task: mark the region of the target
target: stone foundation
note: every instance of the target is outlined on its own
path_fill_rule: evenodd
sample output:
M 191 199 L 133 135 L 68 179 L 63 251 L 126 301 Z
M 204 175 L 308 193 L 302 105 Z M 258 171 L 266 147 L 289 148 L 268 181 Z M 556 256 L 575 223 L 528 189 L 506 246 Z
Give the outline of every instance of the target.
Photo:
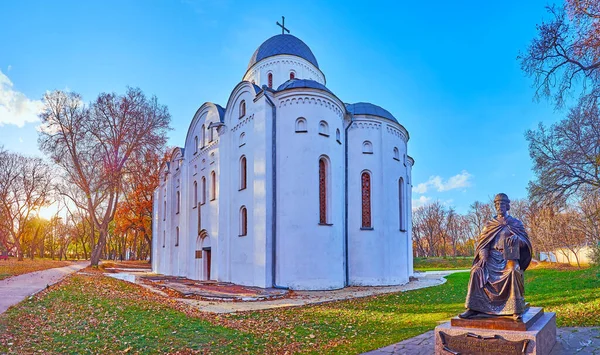
M 464 355 L 469 354 L 522 354 L 545 355 L 549 354 L 556 341 L 556 317 L 555 313 L 551 312 L 543 314 L 525 331 L 470 328 L 457 326 L 453 326 L 448 322 L 436 327 L 434 332 L 435 340 L 435 355 L 447 355 L 455 353 Z M 445 351 L 443 338 L 446 337 L 446 345 L 454 344 L 455 349 L 448 345 Z M 524 343 L 525 339 L 527 342 L 524 353 L 520 348 Z

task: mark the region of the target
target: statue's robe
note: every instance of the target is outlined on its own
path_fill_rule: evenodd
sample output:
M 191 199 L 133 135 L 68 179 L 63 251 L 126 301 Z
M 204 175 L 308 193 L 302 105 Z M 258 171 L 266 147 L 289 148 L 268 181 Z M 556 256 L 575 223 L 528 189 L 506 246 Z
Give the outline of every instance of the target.
M 529 266 L 532 254 L 532 247 L 522 222 L 510 215 L 503 219 L 496 217 L 486 223 L 485 227 L 479 236 L 469 282 L 467 298 L 465 304 L 468 309 L 492 315 L 506 315 L 521 314 L 525 311 L 523 271 Z M 513 235 L 517 236 L 518 239 L 514 245 L 519 247 L 519 259 L 511 262 L 506 260 L 503 252 L 505 239 Z M 481 252 L 485 248 L 489 254 L 487 262 L 481 260 Z

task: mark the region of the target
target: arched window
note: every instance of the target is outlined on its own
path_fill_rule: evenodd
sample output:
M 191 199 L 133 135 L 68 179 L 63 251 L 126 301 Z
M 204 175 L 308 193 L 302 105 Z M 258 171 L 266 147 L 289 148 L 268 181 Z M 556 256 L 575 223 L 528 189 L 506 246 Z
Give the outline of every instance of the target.
M 373 154 L 373 146 L 371 142 L 369 141 L 364 141 L 363 144 L 363 154 Z
M 167 209 L 167 203 L 165 198 L 163 209 L 163 221 L 167 220 L 166 219 Z
M 175 246 L 178 246 L 179 244 L 179 227 L 176 227 L 176 231 Z
M 404 182 L 402 176 L 399 180 L 399 185 L 398 183 L 399 189 L 399 228 L 402 232 L 406 230 L 405 224 L 405 220 L 404 213 L 405 215 L 404 206 Z
M 195 136 L 194 141 L 194 153 L 195 155 L 198 151 L 198 136 Z
M 245 206 L 242 206 L 240 209 L 240 230 L 239 235 L 242 236 L 246 236 L 247 234 L 247 210 Z
M 295 79 L 295 74 L 292 70 L 290 73 L 290 80 Z
M 325 157 L 321 157 L 319 160 L 319 224 L 327 224 L 329 219 L 330 197 L 329 160 Z
M 295 129 L 296 132 L 307 132 L 307 123 L 305 118 L 301 117 L 296 120 Z
M 209 142 L 212 142 L 214 139 L 214 127 L 210 127 L 210 124 L 209 127 Z
M 205 146 L 206 142 L 206 131 L 204 123 L 201 128 L 201 148 L 203 148 Z
M 246 133 L 242 132 L 239 137 L 239 145 L 240 147 L 244 145 L 245 143 L 245 134 Z
M 206 178 L 204 177 L 202 177 L 201 184 L 201 204 L 205 204 L 206 202 L 206 193 L 207 189 L 206 184 Z
M 361 176 L 361 186 L 362 208 L 362 228 L 372 228 L 371 213 L 371 181 L 369 172 L 363 172 Z
M 239 118 L 241 118 L 245 116 L 246 114 L 246 107 L 245 100 L 243 100 L 240 102 L 239 109 Z
M 320 135 L 329 136 L 328 126 L 327 122 L 324 121 L 320 121 L 319 126 L 319 133 Z
M 166 231 L 163 231 L 163 247 L 162 245 L 163 249 L 166 245 Z
M 341 143 L 341 137 L 340 130 L 338 129 L 336 129 L 336 141 L 339 143 Z
M 240 159 L 240 188 L 238 189 L 242 190 L 246 189 L 247 181 L 247 163 L 246 158 L 247 157 L 243 156 Z
M 181 201 L 180 197 L 180 193 L 178 190 L 176 193 L 176 214 L 179 214 L 180 212 L 180 201 Z
M 211 181 L 210 180 L 211 188 L 211 197 L 210 195 L 211 201 L 216 199 L 217 190 L 216 187 L 216 176 L 215 171 L 212 171 L 210 175 Z
M 193 185 L 194 191 L 194 196 L 193 200 L 194 202 L 193 206 L 194 208 L 197 207 L 198 201 L 198 186 L 197 181 L 194 181 Z
M 397 147 L 394 147 L 393 152 L 393 157 L 395 160 L 399 160 L 399 151 Z
M 273 75 L 272 73 L 268 73 L 268 87 L 271 88 L 273 87 Z

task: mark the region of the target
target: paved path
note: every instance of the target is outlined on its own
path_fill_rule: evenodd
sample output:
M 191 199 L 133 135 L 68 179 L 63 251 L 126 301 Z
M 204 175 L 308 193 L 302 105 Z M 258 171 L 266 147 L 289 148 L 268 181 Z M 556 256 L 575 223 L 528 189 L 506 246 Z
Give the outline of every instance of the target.
M 445 276 L 455 272 L 470 271 L 468 270 L 451 270 L 449 271 L 436 271 L 419 273 L 415 272 L 415 276 L 418 280 L 412 281 L 404 285 L 392 286 L 370 287 L 347 287 L 339 290 L 321 291 L 294 291 L 292 296 L 287 298 L 263 301 L 249 302 L 237 302 L 213 301 L 190 299 L 176 299 L 201 311 L 213 313 L 230 313 L 270 309 L 277 308 L 301 306 L 311 304 L 317 304 L 389 293 L 400 292 L 435 286 L 440 285 L 446 282 Z M 163 292 L 146 284 L 141 285 L 157 293 Z
M 557 342 L 549 355 L 600 355 L 600 327 L 570 327 L 568 328 L 557 328 Z M 412 338 L 375 350 L 362 354 L 363 355 L 427 355 L 434 354 L 434 332 L 433 330 Z
M 4 313 L 8 308 L 20 302 L 33 294 L 38 292 L 59 281 L 67 275 L 80 270 L 89 265 L 89 261 L 82 261 L 63 267 L 43 270 L 11 277 L 0 281 L 0 314 Z

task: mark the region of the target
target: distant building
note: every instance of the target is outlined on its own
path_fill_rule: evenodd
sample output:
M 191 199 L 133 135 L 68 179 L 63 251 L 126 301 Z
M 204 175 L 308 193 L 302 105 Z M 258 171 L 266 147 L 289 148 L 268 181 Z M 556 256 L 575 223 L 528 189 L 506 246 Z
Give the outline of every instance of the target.
M 407 154 L 408 132 L 391 113 L 380 107 L 369 103 L 346 104 L 325 86 L 325 76 L 310 48 L 294 35 L 284 34 L 268 38 L 253 54 L 241 81 L 233 90 L 225 107 L 205 102 L 193 116 L 183 148 L 174 148 L 168 163 L 162 167 L 160 183 L 154 195 L 153 238 L 153 272 L 202 280 L 215 280 L 262 287 L 286 287 L 292 289 L 335 289 L 350 285 L 394 285 L 406 283 L 413 272 L 411 225 L 411 171 L 414 161 Z

